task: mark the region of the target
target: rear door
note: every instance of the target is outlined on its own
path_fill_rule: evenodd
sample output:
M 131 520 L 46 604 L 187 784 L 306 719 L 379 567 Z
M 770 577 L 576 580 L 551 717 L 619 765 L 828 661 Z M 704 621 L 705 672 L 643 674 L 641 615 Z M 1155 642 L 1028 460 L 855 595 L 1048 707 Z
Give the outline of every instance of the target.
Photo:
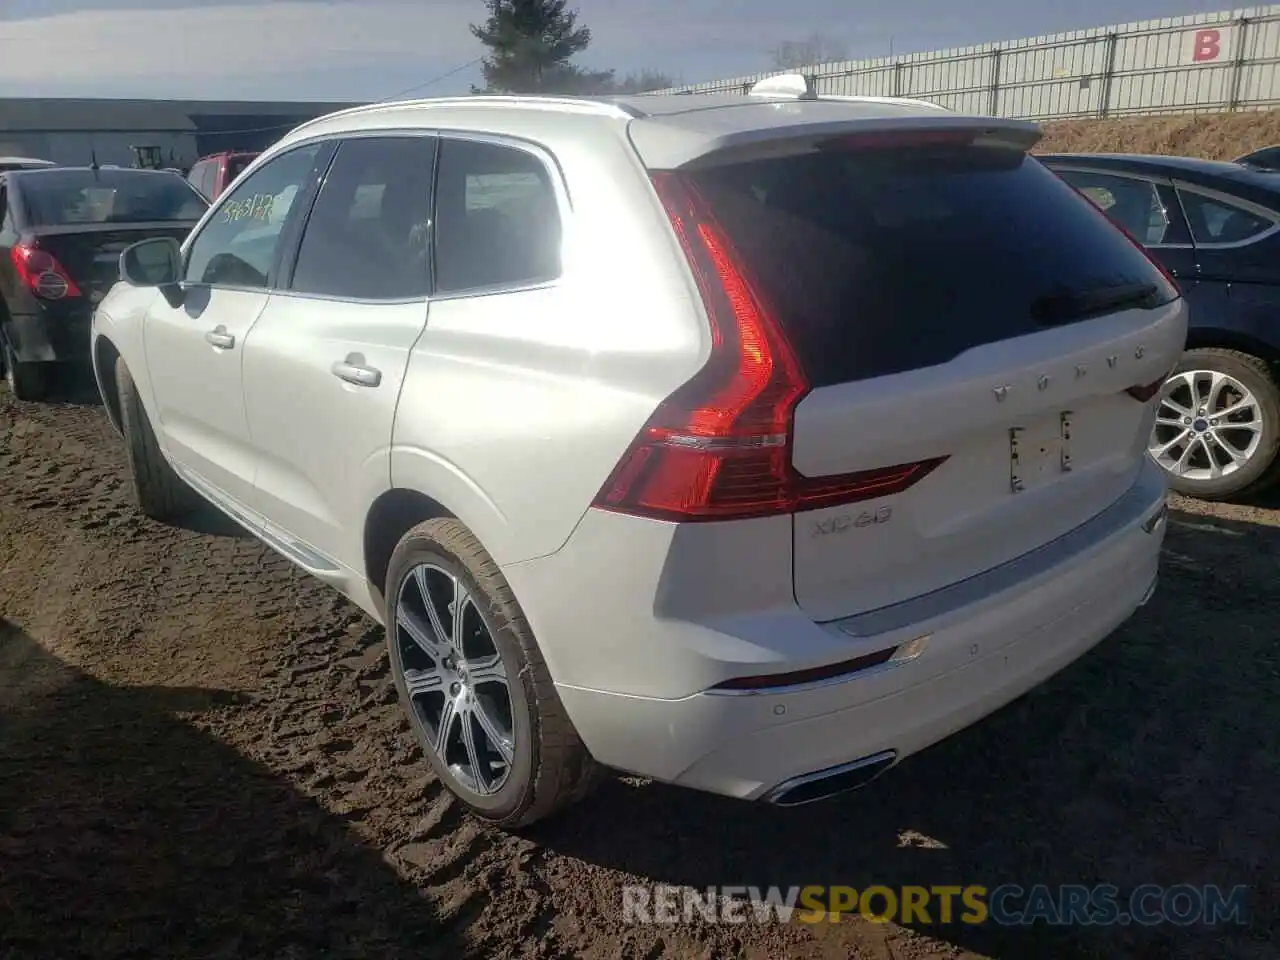
M 1116 501 L 1135 480 L 1153 421 L 1154 404 L 1125 390 L 1160 382 L 1182 352 L 1186 319 L 1175 288 L 1144 253 L 1076 192 L 1021 149 L 904 139 L 883 146 L 854 137 L 830 149 L 707 168 L 696 178 L 790 338 L 812 387 L 794 414 L 793 466 L 803 476 L 826 478 L 908 464 L 924 464 L 865 503 L 800 512 L 794 518 L 794 588 L 798 603 L 817 620 L 838 618 L 922 595 L 1017 557 L 1079 526 Z
M 305 225 L 294 265 L 245 340 L 244 390 L 257 463 L 253 506 L 266 520 L 266 532 L 318 576 L 331 578 L 339 585 L 362 567 L 364 510 L 390 483 L 390 452 L 394 414 L 410 350 L 426 325 L 431 259 L 431 211 L 436 139 L 426 135 L 358 137 L 340 143 Z
M 1280 233 L 1280 213 L 1230 194 L 1198 185 L 1178 183 L 1176 189 L 1194 242 L 1199 278 L 1204 281 L 1223 283 L 1275 283 L 1278 274 L 1272 245 L 1261 242 Z

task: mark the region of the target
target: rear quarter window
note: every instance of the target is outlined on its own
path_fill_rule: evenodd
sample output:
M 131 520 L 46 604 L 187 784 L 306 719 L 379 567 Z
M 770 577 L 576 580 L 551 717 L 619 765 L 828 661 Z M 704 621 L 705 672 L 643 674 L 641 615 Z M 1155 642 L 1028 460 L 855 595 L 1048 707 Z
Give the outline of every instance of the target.
M 785 328 L 814 386 L 866 379 L 944 363 L 970 348 L 1043 330 L 1044 302 L 1101 288 L 1153 284 L 1165 300 L 1177 294 L 1145 256 L 1078 193 L 1032 157 L 1006 149 L 933 147 L 813 153 L 712 168 L 696 174 L 694 179 Z

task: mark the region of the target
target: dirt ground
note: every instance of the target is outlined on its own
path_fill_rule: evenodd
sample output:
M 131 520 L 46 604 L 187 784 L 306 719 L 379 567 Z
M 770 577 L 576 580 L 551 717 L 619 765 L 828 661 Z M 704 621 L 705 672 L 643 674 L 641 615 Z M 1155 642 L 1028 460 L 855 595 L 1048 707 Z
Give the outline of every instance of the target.
M 210 515 L 181 530 L 139 519 L 128 500 L 122 449 L 99 406 L 85 403 L 17 404 L 0 387 L 0 957 L 9 958 L 556 958 L 907 958 L 1153 957 L 1275 958 L 1280 940 L 1280 577 L 1280 510 L 1267 506 L 1211 508 L 1180 503 L 1168 537 L 1162 585 L 1155 599 L 1113 638 L 1046 686 L 852 796 L 790 813 L 617 778 L 564 817 L 519 838 L 484 830 L 458 812 L 429 772 L 398 713 L 379 630 L 347 602 Z M 1250 884 L 1250 924 L 1223 928 L 901 926 L 869 923 L 639 926 L 622 923 L 621 886 L 649 882 L 686 885 L 924 884 Z
M 1104 152 L 1178 154 L 1222 160 L 1231 160 L 1259 148 L 1280 144 L 1280 110 L 1206 115 L 1175 115 L 1164 117 L 1137 117 L 1102 120 L 1080 120 L 1044 124 L 1046 135 L 1034 152 Z

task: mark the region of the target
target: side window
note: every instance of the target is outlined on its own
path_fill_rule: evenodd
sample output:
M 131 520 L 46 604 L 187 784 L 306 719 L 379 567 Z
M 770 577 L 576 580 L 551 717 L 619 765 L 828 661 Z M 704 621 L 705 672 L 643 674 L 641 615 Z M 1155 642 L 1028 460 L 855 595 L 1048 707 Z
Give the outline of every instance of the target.
M 215 211 L 189 249 L 184 275 L 186 282 L 252 288 L 266 288 L 278 252 L 285 224 L 299 194 L 308 185 L 321 146 L 313 145 L 290 151 L 272 160 L 234 190 L 221 198 Z
M 1198 245 L 1236 243 L 1251 239 L 1273 226 L 1275 222 L 1222 200 L 1210 197 L 1185 188 L 1180 188 L 1178 192 L 1195 241 Z
M 488 143 L 444 139 L 441 143 L 437 184 L 436 291 L 443 293 L 534 283 L 555 279 L 560 273 L 561 224 L 553 185 L 547 168 L 535 155 L 522 149 Z
M 305 227 L 290 288 L 300 293 L 358 299 L 384 300 L 426 297 L 429 289 L 431 254 L 431 190 L 436 144 L 434 137 L 400 137 L 354 138 L 343 142 L 332 161 Z
M 1169 221 L 1155 184 L 1146 180 L 1082 171 L 1062 170 L 1057 172 L 1064 180 L 1079 190 L 1141 243 L 1150 246 L 1164 243 L 1169 229 Z

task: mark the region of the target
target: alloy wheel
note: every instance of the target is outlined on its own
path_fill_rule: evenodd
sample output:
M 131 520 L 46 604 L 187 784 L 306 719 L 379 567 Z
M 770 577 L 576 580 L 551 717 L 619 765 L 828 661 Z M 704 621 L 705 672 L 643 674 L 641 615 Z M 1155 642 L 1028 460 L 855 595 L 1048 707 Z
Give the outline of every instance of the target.
M 1248 464 L 1260 447 L 1264 424 L 1261 406 L 1253 393 L 1234 377 L 1214 370 L 1193 370 L 1174 374 L 1164 384 L 1149 449 L 1150 456 L 1173 477 L 1190 481 L 1207 481 L 1229 476 Z
M 515 749 L 513 710 L 506 667 L 483 615 L 466 585 L 456 575 L 437 565 L 425 562 L 414 567 L 401 583 L 396 604 L 395 641 L 399 655 L 401 675 L 411 706 L 411 718 L 440 763 L 465 791 L 483 797 L 498 793 L 509 777 Z

